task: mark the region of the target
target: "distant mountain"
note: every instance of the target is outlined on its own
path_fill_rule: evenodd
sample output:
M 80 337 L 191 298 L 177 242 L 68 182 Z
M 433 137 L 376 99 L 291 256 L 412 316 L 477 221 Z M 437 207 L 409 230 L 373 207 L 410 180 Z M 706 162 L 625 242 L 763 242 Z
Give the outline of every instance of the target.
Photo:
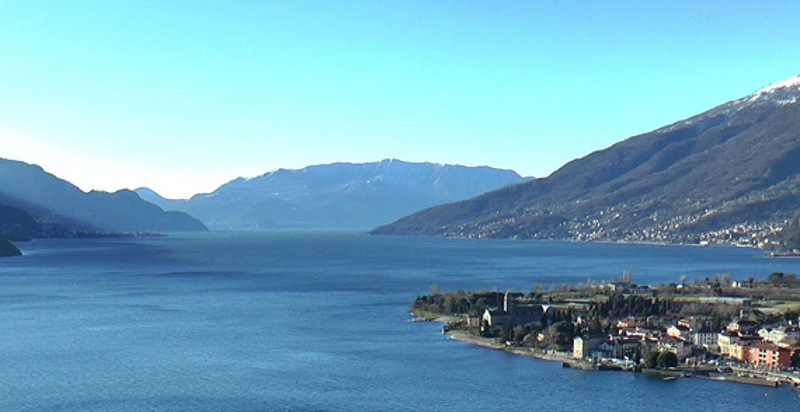
M 385 160 L 378 162 L 358 164 L 344 163 L 311 166 L 298 170 L 278 170 L 251 179 L 238 178 L 222 186 L 212 193 L 197 195 L 188 200 L 167 200 L 147 188 L 137 189 L 137 194 L 167 210 L 185 211 L 198 218 L 211 228 L 220 229 L 323 228 L 353 228 L 364 229 L 387 223 L 412 212 L 436 205 L 468 198 L 492 190 L 524 181 L 516 172 L 485 167 L 471 167 L 425 163 L 412 163 L 395 160 Z
M 206 230 L 205 226 L 199 221 L 184 213 L 176 212 L 165 212 L 157 206 L 143 200 L 134 192 L 127 190 L 111 193 L 95 191 L 85 193 L 73 185 L 46 172 L 40 167 L 22 162 L 0 159 L 0 233 L 11 238 L 20 238 L 36 236 L 67 236 L 100 232 L 190 231 Z
M 766 87 L 749 96 L 730 102 L 688 119 L 626 140 L 568 163 L 548 177 L 509 187 L 465 201 L 425 210 L 373 231 L 377 234 L 433 235 L 499 238 L 548 238 L 665 241 L 732 240 L 750 242 L 753 235 L 764 241 L 790 219 L 800 200 L 800 75 Z

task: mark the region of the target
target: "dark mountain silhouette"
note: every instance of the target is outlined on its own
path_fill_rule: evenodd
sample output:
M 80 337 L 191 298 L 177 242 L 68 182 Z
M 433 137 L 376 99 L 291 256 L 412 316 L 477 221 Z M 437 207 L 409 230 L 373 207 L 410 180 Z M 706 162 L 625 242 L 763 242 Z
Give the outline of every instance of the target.
M 166 210 L 178 210 L 187 212 L 199 218 L 211 228 L 222 229 L 319 228 L 355 228 L 364 229 L 390 222 L 415 211 L 436 205 L 464 199 L 511 184 L 524 181 L 516 172 L 485 167 L 471 167 L 425 163 L 410 163 L 397 160 L 385 160 L 378 162 L 358 164 L 340 163 L 312 166 L 297 170 L 280 170 L 249 179 L 239 178 L 222 186 L 212 193 L 197 195 L 186 201 L 166 200 L 147 188 L 137 189 L 137 193 L 143 198 L 161 206 Z
M 41 226 L 38 222 L 25 212 L 19 209 L 4 205 L 0 205 L 0 238 L 12 240 L 29 240 L 41 232 Z
M 176 231 L 206 230 L 203 224 L 185 213 L 175 212 L 165 212 L 157 206 L 144 201 L 134 192 L 127 190 L 111 193 L 95 191 L 85 193 L 73 185 L 46 172 L 40 167 L 22 162 L 0 159 L 0 233 L 11 238 L 21 238 L 43 236 L 68 236 L 115 232 Z
M 0 238 L 0 257 L 18 256 L 22 254 L 21 253 L 18 248 L 6 239 Z
M 763 239 L 773 234 L 791 218 L 800 200 L 800 75 L 769 86 L 747 97 L 727 103 L 691 118 L 626 140 L 568 163 L 548 177 L 509 187 L 465 201 L 428 209 L 371 231 L 375 234 L 432 235 L 499 238 L 553 238 L 655 241 L 696 241 L 704 239 L 719 239 L 754 230 Z

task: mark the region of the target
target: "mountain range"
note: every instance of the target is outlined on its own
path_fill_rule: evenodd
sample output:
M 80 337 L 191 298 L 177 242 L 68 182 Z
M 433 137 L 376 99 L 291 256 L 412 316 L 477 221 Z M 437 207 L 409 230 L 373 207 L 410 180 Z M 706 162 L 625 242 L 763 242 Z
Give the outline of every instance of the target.
M 568 163 L 547 177 L 508 187 L 467 200 L 425 210 L 373 230 L 373 234 L 430 235 L 487 238 L 610 240 L 699 242 L 706 241 L 762 242 L 774 237 L 799 208 L 800 196 L 800 75 L 763 88 L 746 97 L 726 103 L 693 117 L 623 141 Z
M 44 171 L 41 167 L 18 161 L 0 159 L 0 237 L 16 240 L 38 237 L 60 237 L 89 236 L 120 232 L 150 232 L 207 230 L 201 222 L 184 213 L 178 212 L 166 212 L 155 205 L 144 201 L 134 192 L 126 190 L 111 193 L 96 191 L 84 192 L 70 183 Z
M 428 207 L 465 199 L 509 185 L 522 182 L 523 178 L 513 171 L 484 167 L 470 167 L 429 163 L 413 163 L 392 159 L 368 163 L 340 163 L 312 166 L 297 170 L 282 169 L 252 178 L 239 178 L 225 184 L 210 194 L 198 194 L 187 200 L 169 200 L 146 188 L 136 189 L 139 196 L 167 210 L 184 211 L 198 218 L 213 229 L 333 228 L 366 229 L 391 222 L 403 216 Z
M 524 179 L 511 170 L 426 163 L 411 163 L 391 159 L 370 163 L 337 163 L 294 170 L 282 169 L 252 178 L 238 178 L 207 194 L 198 194 L 187 200 L 169 200 L 146 188 L 114 192 L 84 191 L 34 165 L 0 158 L 0 238 L 19 239 L 46 236 L 80 236 L 124 232 L 205 230 L 206 226 L 217 229 L 322 228 L 375 228 L 371 234 L 432 235 L 486 238 L 607 240 L 618 241 L 718 242 L 765 245 L 776 239 L 793 239 L 800 247 L 800 216 L 790 224 L 800 201 L 800 76 L 795 76 L 687 119 L 623 141 L 570 162 L 546 178 Z M 1 252 L 15 253 L 0 239 Z

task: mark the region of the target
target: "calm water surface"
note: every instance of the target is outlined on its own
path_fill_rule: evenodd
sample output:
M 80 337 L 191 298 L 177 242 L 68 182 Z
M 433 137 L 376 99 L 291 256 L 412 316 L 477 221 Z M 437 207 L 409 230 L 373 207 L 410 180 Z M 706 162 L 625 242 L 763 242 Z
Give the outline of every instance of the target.
M 669 411 L 698 408 L 707 411 L 755 410 L 800 411 L 799 395 L 793 391 L 687 379 L 670 382 L 620 372 L 584 372 L 561 368 L 558 364 L 487 350 L 443 338 L 437 324 L 409 322 L 407 303 L 436 283 L 444 290 L 490 288 L 529 290 L 534 283 L 549 284 L 618 278 L 623 270 L 631 270 L 636 283 L 676 282 L 683 274 L 692 279 L 724 273 L 743 279 L 750 275 L 762 279 L 773 270 L 800 273 L 800 260 L 764 259 L 758 250 L 550 242 L 476 241 L 426 238 L 371 237 L 349 232 L 287 232 L 263 233 L 217 232 L 148 239 L 104 240 L 40 240 L 21 244 L 25 257 L 0 260 L 0 411 L 146 411 L 399 410 L 474 410 L 478 409 L 580 411 L 632 410 Z

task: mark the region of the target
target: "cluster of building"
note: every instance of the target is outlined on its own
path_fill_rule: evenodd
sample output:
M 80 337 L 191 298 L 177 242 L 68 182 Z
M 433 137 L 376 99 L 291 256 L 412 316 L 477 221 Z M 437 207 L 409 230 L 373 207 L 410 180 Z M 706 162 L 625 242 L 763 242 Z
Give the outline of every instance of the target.
M 787 367 L 791 365 L 791 359 L 800 348 L 797 344 L 800 340 L 800 327 L 795 323 L 786 323 L 774 325 L 763 325 L 763 314 L 757 311 L 743 311 L 738 319 L 730 323 L 718 336 L 717 346 L 720 354 L 740 362 L 759 366 L 778 367 Z
M 682 317 L 674 315 L 605 319 L 614 324 L 610 332 L 605 334 L 581 334 L 573 338 L 572 358 L 595 361 L 606 360 L 632 362 L 653 351 L 674 353 L 681 362 L 698 362 L 726 359 L 738 364 L 761 368 L 783 368 L 791 366 L 795 354 L 800 355 L 800 328 L 797 321 L 788 321 L 783 319 L 770 323 L 768 317 L 760 311 L 747 307 L 748 300 L 741 298 L 708 297 L 700 299 L 709 304 L 734 305 L 741 307 L 736 318 L 720 330 L 714 327 L 715 319 L 710 316 L 694 316 Z M 507 292 L 502 308 L 486 309 L 480 317 L 474 316 L 467 321 L 467 326 L 478 327 L 484 333 L 495 334 L 509 325 L 541 325 L 542 317 L 554 306 L 545 304 L 519 303 Z M 586 314 L 578 304 L 569 309 L 578 316 L 574 323 L 577 330 L 587 330 Z M 558 310 L 564 310 L 563 304 L 558 304 Z M 539 341 L 544 337 L 539 332 Z
M 733 245 L 762 248 L 770 248 L 786 222 L 772 222 L 739 224 L 717 230 L 695 233 L 688 233 L 680 230 L 684 227 L 695 223 L 701 219 L 717 212 L 716 210 L 709 210 L 700 215 L 689 216 L 679 215 L 665 221 L 659 218 L 657 214 L 651 215 L 652 226 L 639 229 L 620 229 L 613 223 L 621 217 L 620 212 L 614 213 L 613 209 L 606 212 L 600 212 L 592 216 L 586 216 L 583 220 L 572 222 L 569 228 L 569 236 L 580 241 L 607 240 L 618 240 L 638 242 L 695 243 L 703 245 L 714 244 Z
M 741 224 L 728 228 L 703 233 L 699 236 L 701 244 L 731 244 L 740 246 L 755 247 L 762 249 L 770 248 L 774 241 L 782 230 L 783 225 L 767 223 L 761 224 Z
M 716 334 L 709 330 L 709 324 L 702 319 L 695 317 L 675 320 L 669 317 L 661 317 L 651 316 L 644 318 L 628 318 L 616 320 L 615 328 L 610 334 L 584 335 L 575 337 L 573 343 L 573 357 L 577 359 L 617 359 L 630 360 L 650 351 L 668 351 L 676 354 L 679 360 L 685 360 L 695 355 L 695 348 L 705 348 L 714 343 Z M 664 325 L 675 322 L 668 327 Z
M 760 368 L 785 368 L 791 366 L 793 357 L 800 349 L 800 328 L 796 322 L 781 321 L 775 324 L 765 324 L 767 317 L 756 309 L 741 309 L 737 317 L 720 332 L 712 329 L 712 318 L 708 316 L 694 316 L 676 319 L 671 316 L 621 319 L 616 321 L 616 331 L 608 335 L 598 336 L 581 335 L 574 339 L 573 350 L 573 357 L 577 359 L 633 359 L 634 355 L 655 351 L 666 351 L 674 353 L 681 362 L 700 362 L 706 360 L 724 358 L 731 359 L 737 363 Z

